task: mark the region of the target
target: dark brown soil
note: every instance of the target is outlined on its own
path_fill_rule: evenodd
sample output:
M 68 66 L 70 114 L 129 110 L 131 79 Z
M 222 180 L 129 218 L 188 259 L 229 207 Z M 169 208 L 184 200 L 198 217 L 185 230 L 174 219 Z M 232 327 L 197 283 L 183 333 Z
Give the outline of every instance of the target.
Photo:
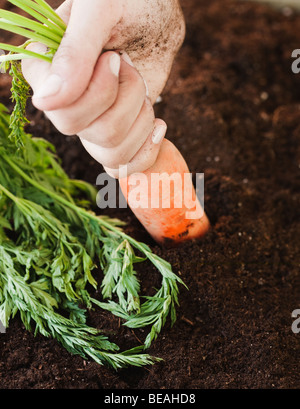
M 181 388 L 299 388 L 300 334 L 294 334 L 291 329 L 293 309 L 300 308 L 300 219 L 299 215 L 300 197 L 300 76 L 291 72 L 291 51 L 300 47 L 300 16 L 274 11 L 265 6 L 230 0 L 181 0 L 187 23 L 187 35 L 160 104 L 156 106 L 157 114 L 169 124 L 168 136 L 180 149 L 193 172 L 205 172 L 205 209 L 212 223 L 211 232 L 201 241 L 190 242 L 176 249 L 162 249 L 155 245 L 129 210 L 105 212 L 128 222 L 127 232 L 150 244 L 157 253 L 169 261 L 188 286 L 190 290 L 181 289 L 177 324 L 171 329 L 168 323 L 149 352 L 165 360 L 150 368 L 114 371 L 70 355 L 56 341 L 33 335 L 25 330 L 16 317 L 6 334 L 0 336 L 0 388 L 66 388 L 120 389 Z M 70 176 L 84 179 L 94 183 L 101 169 L 84 151 L 76 137 L 66 138 L 58 134 L 42 115 L 31 109 L 32 125 L 30 131 L 54 142 Z M 143 336 L 143 331 L 132 332 L 120 327 L 119 319 L 95 310 L 88 318 L 91 324 L 108 329 L 114 341 L 125 347 L 136 345 Z M 9 94 L 9 80 L 2 78 L 1 98 L 5 103 Z M 153 269 L 147 266 L 143 275 L 152 279 Z

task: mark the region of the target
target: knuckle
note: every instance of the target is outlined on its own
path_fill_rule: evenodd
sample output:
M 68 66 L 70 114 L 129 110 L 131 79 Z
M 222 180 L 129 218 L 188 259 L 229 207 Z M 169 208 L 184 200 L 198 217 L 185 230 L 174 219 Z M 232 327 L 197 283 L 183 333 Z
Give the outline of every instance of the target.
M 103 136 L 100 136 L 100 143 L 104 148 L 117 149 L 120 144 L 123 140 L 124 139 L 124 135 L 121 128 L 121 124 L 113 123 L 115 124 L 111 124 L 108 128 L 108 126 L 103 125 L 100 133 Z
M 118 131 L 112 124 L 108 124 L 98 121 L 97 122 L 79 132 L 78 131 L 79 136 L 90 142 L 95 143 L 100 146 L 104 149 L 116 149 L 120 145 L 121 139 L 119 135 Z
M 71 136 L 77 134 L 77 132 L 71 127 L 69 127 L 65 125 L 62 126 L 56 127 L 60 133 L 66 136 Z
M 45 113 L 47 117 L 61 134 L 68 136 L 76 135 L 80 133 L 83 129 L 83 125 L 81 117 L 76 118 L 74 112 L 66 112 L 66 110 L 57 110 L 55 111 L 46 111 Z
M 108 168 L 113 169 L 118 169 L 122 164 L 118 155 L 112 154 L 110 154 L 109 157 L 104 158 L 102 162 L 102 165 Z
M 78 130 L 75 128 L 73 123 L 68 121 L 63 121 L 59 119 L 51 119 L 51 121 L 58 131 L 62 134 L 68 136 L 74 135 L 78 133 Z
M 118 169 L 123 166 L 125 164 L 129 162 L 128 153 L 121 146 L 119 147 L 111 150 L 106 156 L 103 161 L 103 165 L 111 169 Z
M 72 63 L 73 60 L 75 56 L 73 47 L 72 47 L 66 43 L 68 42 L 62 42 L 58 50 L 53 59 L 53 63 L 58 65 L 58 66 L 62 64 L 64 65 Z

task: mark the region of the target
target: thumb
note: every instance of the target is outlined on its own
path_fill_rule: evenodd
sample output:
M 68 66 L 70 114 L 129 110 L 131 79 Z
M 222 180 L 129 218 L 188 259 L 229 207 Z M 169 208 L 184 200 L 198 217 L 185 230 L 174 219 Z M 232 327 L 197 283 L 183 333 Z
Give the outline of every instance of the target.
M 74 0 L 68 3 L 70 8 L 69 13 L 66 12 L 66 7 L 62 6 L 57 12 L 65 16 L 69 14 L 69 20 L 67 25 L 67 29 L 60 45 L 53 59 L 51 66 L 43 83 L 35 92 L 33 96 L 34 103 L 36 107 L 42 110 L 52 110 L 59 109 L 71 104 L 79 98 L 87 88 L 93 74 L 94 68 L 104 46 L 108 42 L 112 30 L 121 18 L 122 12 L 121 2 L 112 2 L 109 0 Z

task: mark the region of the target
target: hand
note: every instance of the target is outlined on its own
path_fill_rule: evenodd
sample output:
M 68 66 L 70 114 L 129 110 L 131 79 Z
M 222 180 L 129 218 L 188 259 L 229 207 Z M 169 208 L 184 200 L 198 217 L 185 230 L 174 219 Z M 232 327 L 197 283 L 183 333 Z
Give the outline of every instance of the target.
M 180 8 L 175 0 L 157 0 L 150 5 L 147 0 L 120 0 L 113 2 L 106 0 L 71 0 L 63 3 L 58 12 L 68 24 L 66 34 L 54 59 L 52 65 L 36 60 L 26 60 L 23 65 L 23 73 L 34 90 L 33 103 L 39 109 L 43 110 L 58 129 L 65 134 L 78 134 L 87 150 L 112 174 L 118 176 L 117 172 L 110 169 L 128 164 L 128 172 L 143 171 L 153 163 L 158 153 L 158 145 L 166 130 L 166 126 L 162 120 L 155 120 L 151 104 L 155 101 L 165 84 L 175 55 L 184 35 L 184 26 Z M 120 61 L 116 52 L 102 52 L 108 49 L 127 49 L 133 60 L 125 53 Z M 148 85 L 149 96 L 146 95 L 145 81 Z M 35 43 L 31 48 L 43 47 Z M 161 27 L 161 20 L 166 23 Z M 152 136 L 157 144 L 152 143 Z

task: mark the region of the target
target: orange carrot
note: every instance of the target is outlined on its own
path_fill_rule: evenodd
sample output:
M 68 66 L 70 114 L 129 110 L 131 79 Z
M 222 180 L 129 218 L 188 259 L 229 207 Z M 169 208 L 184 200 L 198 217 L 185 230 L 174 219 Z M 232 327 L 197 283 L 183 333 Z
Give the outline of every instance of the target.
M 152 237 L 160 244 L 168 246 L 176 245 L 186 240 L 203 237 L 208 230 L 210 225 L 208 219 L 201 206 L 196 194 L 189 171 L 187 164 L 181 154 L 171 142 L 165 139 L 162 144 L 158 157 L 154 165 L 141 174 L 133 174 L 128 177 L 119 180 L 121 189 L 126 199 L 129 206 L 133 212 Z M 161 183 L 156 183 L 158 179 Z

